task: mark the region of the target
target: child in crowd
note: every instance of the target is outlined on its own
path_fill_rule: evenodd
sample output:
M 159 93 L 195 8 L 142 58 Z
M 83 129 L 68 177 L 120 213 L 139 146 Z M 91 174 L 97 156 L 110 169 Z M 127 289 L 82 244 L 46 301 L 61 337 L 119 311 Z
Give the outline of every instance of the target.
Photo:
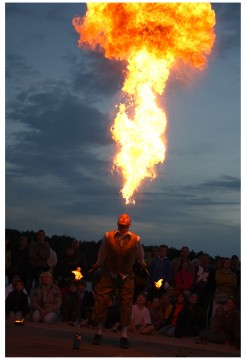
M 14 282 L 14 290 L 9 293 L 5 301 L 5 307 L 6 315 L 8 319 L 19 320 L 23 319 L 29 312 L 28 298 L 27 294 L 23 291 L 24 287 L 23 281 L 19 279 Z
M 62 300 L 61 313 L 63 321 L 69 321 L 71 325 L 74 323 L 78 322 L 78 325 L 80 320 L 81 302 L 81 298 L 78 292 L 77 284 L 75 280 L 71 280 L 69 283 L 67 288 L 62 291 Z
M 131 322 L 129 327 L 129 331 L 132 332 L 137 332 L 140 334 L 149 334 L 153 331 L 153 327 L 151 323 L 151 319 L 149 310 L 148 309 L 145 305 L 147 299 L 145 293 L 141 293 L 137 296 L 135 304 L 132 307 L 132 311 Z

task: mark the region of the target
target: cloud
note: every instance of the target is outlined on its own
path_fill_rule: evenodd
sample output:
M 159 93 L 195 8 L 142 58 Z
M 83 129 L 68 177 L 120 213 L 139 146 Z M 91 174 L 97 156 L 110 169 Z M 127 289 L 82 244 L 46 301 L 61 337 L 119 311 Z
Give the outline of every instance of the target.
M 28 78 L 38 73 L 29 65 L 28 65 L 24 58 L 24 57 L 21 56 L 13 53 L 7 53 L 6 56 L 6 80 L 13 80 L 18 82 L 18 80 L 21 76 L 21 78 L 28 77 Z
M 216 16 L 216 24 L 215 29 L 217 36 L 215 47 L 215 51 L 220 55 L 225 56 L 233 49 L 240 49 L 241 39 L 241 3 L 213 3 L 211 7 L 215 10 Z

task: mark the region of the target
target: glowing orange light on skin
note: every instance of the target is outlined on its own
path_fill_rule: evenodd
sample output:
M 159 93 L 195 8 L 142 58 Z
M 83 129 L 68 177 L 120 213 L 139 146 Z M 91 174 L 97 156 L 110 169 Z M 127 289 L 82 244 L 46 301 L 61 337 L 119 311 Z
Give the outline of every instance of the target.
M 180 59 L 185 63 L 202 70 L 206 65 L 206 56 L 210 54 L 215 40 L 215 36 L 213 28 L 215 24 L 215 14 L 211 7 L 210 3 L 133 3 L 87 3 L 87 12 L 84 18 L 77 17 L 73 18 L 73 24 L 80 37 L 78 45 L 84 48 L 96 50 L 99 46 L 106 58 L 127 61 L 127 69 L 126 76 L 122 91 L 124 101 L 120 104 L 118 113 L 111 128 L 112 137 L 119 146 L 119 151 L 114 158 L 114 168 L 119 169 L 123 177 L 123 185 L 121 192 L 126 204 L 134 202 L 133 195 L 146 177 L 152 179 L 156 177 L 156 164 L 164 162 L 166 147 L 164 139 L 164 134 L 166 126 L 166 113 L 158 107 L 156 94 L 162 95 L 172 67 Z M 134 114 L 130 115 L 128 110 L 134 106 Z
M 81 280 L 79 279 L 83 278 L 83 276 L 81 272 L 81 268 L 79 267 L 77 267 L 77 269 L 71 272 L 75 275 L 75 280 Z
M 160 279 L 156 282 L 154 282 L 156 288 L 158 289 L 162 286 L 163 280 L 164 279 Z

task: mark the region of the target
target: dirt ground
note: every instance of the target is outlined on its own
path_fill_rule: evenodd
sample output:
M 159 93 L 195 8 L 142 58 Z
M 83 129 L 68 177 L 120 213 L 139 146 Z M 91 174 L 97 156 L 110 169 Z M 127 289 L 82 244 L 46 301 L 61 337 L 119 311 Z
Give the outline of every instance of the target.
M 22 326 L 16 325 L 12 322 L 6 320 L 5 333 L 5 357 L 240 357 L 240 350 L 228 345 L 206 344 L 195 344 L 195 338 L 169 338 L 160 334 L 150 335 L 128 334 L 130 345 L 129 349 L 121 349 L 119 343 L 120 333 L 113 333 L 108 330 L 104 331 L 102 345 L 93 345 L 91 344 L 95 331 L 94 329 L 73 327 L 67 323 L 59 322 L 53 325 L 40 323 L 36 324 L 28 321 Z M 79 350 L 73 348 L 73 341 L 75 334 L 79 330 L 82 338 Z

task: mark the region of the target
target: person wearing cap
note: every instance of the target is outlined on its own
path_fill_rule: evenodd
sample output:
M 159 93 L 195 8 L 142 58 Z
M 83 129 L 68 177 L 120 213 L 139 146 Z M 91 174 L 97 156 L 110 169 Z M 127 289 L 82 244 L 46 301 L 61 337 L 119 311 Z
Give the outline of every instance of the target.
M 132 306 L 134 291 L 134 275 L 133 266 L 136 260 L 143 266 L 147 266 L 144 260 L 144 251 L 140 241 L 140 237 L 129 230 L 131 223 L 131 219 L 129 215 L 125 214 L 121 214 L 117 220 L 118 229 L 111 231 L 105 233 L 101 245 L 99 249 L 97 262 L 93 265 L 93 269 L 100 267 L 102 270 L 100 281 L 97 286 L 97 290 L 93 318 L 97 325 L 97 330 L 92 343 L 98 346 L 101 342 L 103 325 L 106 320 L 108 306 L 111 297 L 117 288 L 119 298 L 121 331 L 120 346 L 125 349 L 129 348 L 129 343 L 127 335 L 127 331 L 131 321 Z

